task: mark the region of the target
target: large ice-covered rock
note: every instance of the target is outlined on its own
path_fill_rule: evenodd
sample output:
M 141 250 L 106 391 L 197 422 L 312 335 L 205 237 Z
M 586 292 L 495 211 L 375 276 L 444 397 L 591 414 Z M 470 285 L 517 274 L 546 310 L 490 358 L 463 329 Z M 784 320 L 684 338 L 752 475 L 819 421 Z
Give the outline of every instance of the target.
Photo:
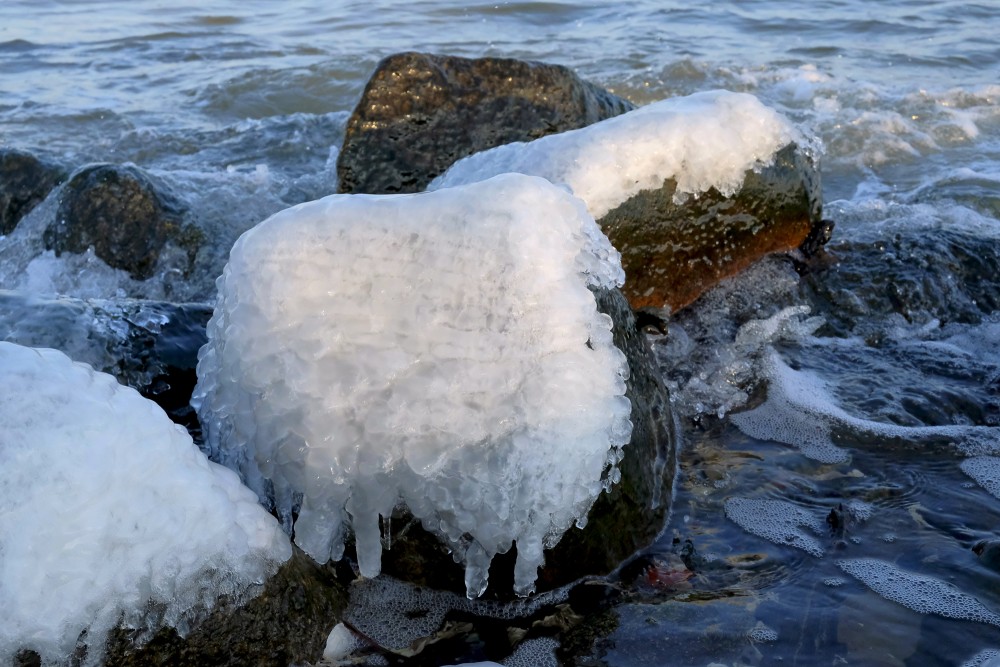
M 0 342 L 0 363 L 4 380 L 0 395 L 0 660 L 7 665 L 20 650 L 33 650 L 46 662 L 66 662 L 82 642 L 90 662 L 99 660 L 108 632 L 119 625 L 150 630 L 164 624 L 184 629 L 190 619 L 212 605 L 218 597 L 248 595 L 292 553 L 286 536 L 232 471 L 208 461 L 181 427 L 172 424 L 158 407 L 107 375 L 72 361 L 60 352 Z
M 566 185 L 584 201 L 621 255 L 627 278 L 623 289 L 632 306 L 679 309 L 723 278 L 733 275 L 767 253 L 797 248 L 821 233 L 819 176 L 801 133 L 784 117 L 749 94 L 709 90 L 686 97 L 666 99 L 580 129 L 555 134 L 531 141 L 504 145 L 463 158 L 429 184 L 429 191 L 473 182 L 511 171 L 535 175 Z
M 194 396 L 213 456 L 233 467 L 290 523 L 296 514 L 295 541 L 317 559 L 340 558 L 348 531 L 354 534 L 361 573 L 372 577 L 380 571 L 382 540 L 380 520 L 402 504 L 465 562 L 467 593 L 477 595 L 485 589 L 491 557 L 517 546 L 514 588 L 523 594 L 531 590 L 544 555 L 619 477 L 617 466 L 631 431 L 625 357 L 612 341 L 611 318 L 599 311 L 592 291 L 617 287 L 623 278 L 618 256 L 580 201 L 543 179 L 511 174 L 464 187 L 417 195 L 337 195 L 282 211 L 241 236 L 219 281 L 220 295 L 198 367 L 199 383 Z

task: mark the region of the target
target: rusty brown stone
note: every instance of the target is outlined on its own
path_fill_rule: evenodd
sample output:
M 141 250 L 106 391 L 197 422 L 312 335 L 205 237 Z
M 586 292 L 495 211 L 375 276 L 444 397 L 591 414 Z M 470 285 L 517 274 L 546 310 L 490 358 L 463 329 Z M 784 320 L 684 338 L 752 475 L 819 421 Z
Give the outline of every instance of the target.
M 690 196 L 680 203 L 673 201 L 677 183 L 669 178 L 661 189 L 641 191 L 607 213 L 598 222 L 613 244 L 621 253 L 627 281 L 622 289 L 633 308 L 665 308 L 674 312 L 692 303 L 704 292 L 721 281 L 737 274 L 765 255 L 804 247 L 811 251 L 822 241 L 821 196 L 819 175 L 813 160 L 794 143 L 779 151 L 772 165 L 758 171 L 748 170 L 742 187 L 735 195 L 727 197 L 714 188 L 696 198 Z

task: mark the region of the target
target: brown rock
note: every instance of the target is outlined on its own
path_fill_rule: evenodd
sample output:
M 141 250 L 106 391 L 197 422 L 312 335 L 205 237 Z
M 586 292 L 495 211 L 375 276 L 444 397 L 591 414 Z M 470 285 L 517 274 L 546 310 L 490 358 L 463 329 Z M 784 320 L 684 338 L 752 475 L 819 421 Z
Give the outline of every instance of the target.
M 134 279 L 143 280 L 152 276 L 161 252 L 169 240 L 186 247 L 192 262 L 199 239 L 198 233 L 192 228 L 183 226 L 180 206 L 166 193 L 158 190 L 146 174 L 134 166 L 106 164 L 96 164 L 81 168 L 73 174 L 61 193 L 56 219 L 46 230 L 43 236 L 45 247 L 59 254 L 64 252 L 83 253 L 92 245 L 96 255 L 111 267 L 128 271 Z
M 678 204 L 673 201 L 677 183 L 669 178 L 661 189 L 641 191 L 603 216 L 598 222 L 613 244 L 621 252 L 626 281 L 623 291 L 633 308 L 666 308 L 674 312 L 693 302 L 705 291 L 722 280 L 737 274 L 768 253 L 799 249 L 814 251 L 828 239 L 829 227 L 821 218 L 820 178 L 815 163 L 798 146 L 792 144 L 779 151 L 773 164 L 758 172 L 747 170 L 743 186 L 734 196 L 727 197 L 714 189 Z
M 420 191 L 455 161 L 472 153 L 516 141 L 528 141 L 554 133 L 582 127 L 633 109 L 632 104 L 576 76 L 573 72 L 562 66 L 499 58 L 472 59 L 416 53 L 400 53 L 381 60 L 349 120 L 338 164 L 339 192 L 376 194 Z
M 172 628 L 163 628 L 140 647 L 134 646 L 126 630 L 117 630 L 110 640 L 104 664 L 108 667 L 151 666 L 159 665 L 175 667 L 274 667 L 320 660 L 330 629 L 340 620 L 347 603 L 346 587 L 339 582 L 331 566 L 319 566 L 297 549 L 293 555 L 267 583 L 260 595 L 242 605 L 222 600 L 208 617 L 199 623 L 183 638 Z

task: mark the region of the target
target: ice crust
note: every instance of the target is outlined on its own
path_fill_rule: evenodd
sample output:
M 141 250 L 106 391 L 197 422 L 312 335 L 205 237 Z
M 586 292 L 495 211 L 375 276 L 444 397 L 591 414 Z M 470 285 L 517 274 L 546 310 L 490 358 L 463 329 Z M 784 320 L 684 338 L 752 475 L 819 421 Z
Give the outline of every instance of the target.
M 222 594 L 243 595 L 292 554 L 287 537 L 232 471 L 208 461 L 184 429 L 171 423 L 159 407 L 107 376 L 54 350 L 29 348 L 0 341 L 0 366 L 4 371 L 4 385 L 0 392 L 0 641 L 0 663 L 7 664 L 21 648 L 37 651 L 45 664 L 66 662 L 84 630 L 89 662 L 99 661 L 108 631 L 122 621 L 139 630 L 166 623 L 183 631 L 190 614 L 208 607 Z
M 416 195 L 337 195 L 287 209 L 241 236 L 218 283 L 220 294 L 200 358 L 194 398 L 213 457 L 240 471 L 249 485 L 289 523 L 301 497 L 294 540 L 318 561 L 341 558 L 348 529 L 354 533 L 361 573 L 371 578 L 381 571 L 380 520 L 401 502 L 465 562 L 468 594 L 483 592 L 492 557 L 517 543 L 516 592 L 530 593 L 545 549 L 585 516 L 597 496 L 616 479 L 615 465 L 631 435 L 630 404 L 624 394 L 628 363 L 612 341 L 610 317 L 598 312 L 590 287 L 619 287 L 624 279 L 618 255 L 579 200 L 541 178 L 510 174 L 472 185 Z
M 429 191 L 479 181 L 498 174 L 514 172 L 540 176 L 569 186 L 575 194 L 585 201 L 592 215 L 598 219 L 627 199 L 641 191 L 660 188 L 668 177 L 677 180 L 676 198 L 708 192 L 713 187 L 728 196 L 740 189 L 746 171 L 769 165 L 779 149 L 802 138 L 791 122 L 750 94 L 715 90 L 660 101 L 586 127 L 548 136 L 533 141 L 508 144 L 462 158 L 428 186 Z

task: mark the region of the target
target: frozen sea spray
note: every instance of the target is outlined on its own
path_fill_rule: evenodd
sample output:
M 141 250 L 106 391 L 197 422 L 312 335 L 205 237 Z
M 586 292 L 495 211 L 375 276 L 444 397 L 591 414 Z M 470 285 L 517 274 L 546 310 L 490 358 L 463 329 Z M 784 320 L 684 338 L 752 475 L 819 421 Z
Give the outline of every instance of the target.
M 466 564 L 467 592 L 476 596 L 485 589 L 490 559 L 516 543 L 515 590 L 530 593 L 545 550 L 586 513 L 602 490 L 617 480 L 616 464 L 631 433 L 625 356 L 613 345 L 610 318 L 598 312 L 591 289 L 617 287 L 624 279 L 617 254 L 579 200 L 540 178 L 511 174 L 468 186 L 417 195 L 337 195 L 282 211 L 240 237 L 219 283 L 220 295 L 201 356 L 194 399 L 214 457 L 233 467 L 290 524 L 296 511 L 295 541 L 318 561 L 341 557 L 348 532 L 354 533 L 362 575 L 377 576 L 381 566 L 380 520 L 402 504 Z
M 46 663 L 68 661 L 84 631 L 90 662 L 99 661 L 108 632 L 120 622 L 137 629 L 167 623 L 183 631 L 189 613 L 211 605 L 219 595 L 241 594 L 262 581 L 292 553 L 286 536 L 232 471 L 208 461 L 181 427 L 174 425 L 158 407 L 112 377 L 72 361 L 60 352 L 0 342 L 0 366 L 5 372 L 0 397 L 0 655 L 0 662 L 7 664 L 20 649 L 34 649 Z
M 676 196 L 697 195 L 715 188 L 725 195 L 733 195 L 742 185 L 746 171 L 767 165 L 781 148 L 803 137 L 788 120 L 750 94 L 717 90 L 663 100 L 580 129 L 550 135 L 531 142 L 508 144 L 462 158 L 429 185 L 431 190 L 478 181 L 501 173 L 514 172 L 542 176 L 553 182 L 566 184 L 583 200 L 597 219 L 639 191 L 660 188 L 666 179 L 677 179 Z

